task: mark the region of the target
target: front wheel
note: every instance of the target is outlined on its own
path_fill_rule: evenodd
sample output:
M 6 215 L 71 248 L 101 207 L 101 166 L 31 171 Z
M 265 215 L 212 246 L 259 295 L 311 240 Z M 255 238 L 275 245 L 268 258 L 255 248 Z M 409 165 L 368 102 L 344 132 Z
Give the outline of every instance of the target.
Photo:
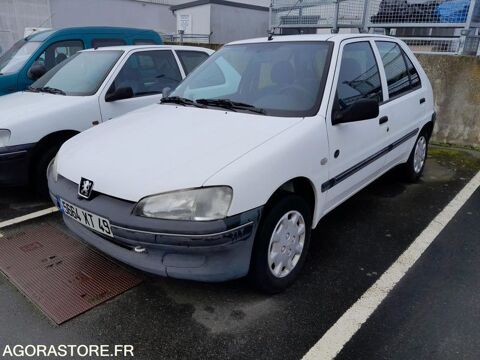
M 264 215 L 256 235 L 249 275 L 250 279 L 257 288 L 264 292 L 271 294 L 283 291 L 291 285 L 297 278 L 304 264 L 309 245 L 312 221 L 311 211 L 307 203 L 302 197 L 292 194 L 288 194 L 279 199 L 268 209 Z
M 414 182 L 418 181 L 423 174 L 427 157 L 428 149 L 428 138 L 423 131 L 418 137 L 407 162 L 403 166 L 404 176 L 406 180 L 410 182 Z

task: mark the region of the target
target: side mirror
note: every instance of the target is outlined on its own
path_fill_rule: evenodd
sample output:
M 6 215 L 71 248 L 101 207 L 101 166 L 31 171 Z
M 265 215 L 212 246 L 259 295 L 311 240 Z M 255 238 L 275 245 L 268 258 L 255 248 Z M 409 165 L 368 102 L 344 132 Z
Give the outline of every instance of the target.
M 172 92 L 172 89 L 169 87 L 165 87 L 164 89 L 163 87 L 162 93 L 162 97 L 165 98 L 169 97 Z
M 107 102 L 111 102 L 119 100 L 127 99 L 132 98 L 134 97 L 134 93 L 132 88 L 130 87 L 122 87 L 111 93 L 107 94 L 105 97 L 105 101 Z
M 28 78 L 35 81 L 42 77 L 47 71 L 46 67 L 42 64 L 38 63 L 34 63 L 30 68 L 27 73 Z
M 332 124 L 334 125 L 342 123 L 346 123 L 359 121 L 371 119 L 378 117 L 379 113 L 379 106 L 377 100 L 367 99 L 362 99 L 355 102 L 349 106 L 345 109 L 334 112 L 332 118 Z

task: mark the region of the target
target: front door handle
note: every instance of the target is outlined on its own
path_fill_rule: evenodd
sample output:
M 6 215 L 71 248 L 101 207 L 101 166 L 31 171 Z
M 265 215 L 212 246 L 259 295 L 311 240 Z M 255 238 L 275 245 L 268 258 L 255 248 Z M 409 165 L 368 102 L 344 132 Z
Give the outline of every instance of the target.
M 420 104 L 421 104 L 425 103 L 426 99 L 424 98 L 422 98 L 419 100 Z
M 384 116 L 379 119 L 379 124 L 381 125 L 388 122 L 389 118 L 388 120 L 388 116 Z

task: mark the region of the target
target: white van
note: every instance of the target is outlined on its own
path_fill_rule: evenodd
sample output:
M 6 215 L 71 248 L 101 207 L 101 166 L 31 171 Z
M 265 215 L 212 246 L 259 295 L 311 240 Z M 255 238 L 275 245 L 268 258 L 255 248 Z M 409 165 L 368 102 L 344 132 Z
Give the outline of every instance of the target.
M 0 185 L 24 185 L 31 182 L 39 192 L 47 192 L 46 170 L 49 163 L 63 143 L 68 139 L 82 131 L 118 116 L 141 107 L 159 102 L 165 87 L 175 88 L 186 75 L 207 58 L 213 51 L 208 49 L 195 47 L 151 45 L 147 46 L 126 46 L 91 49 L 80 52 L 59 64 L 38 80 L 26 91 L 0 97 Z
M 406 177 L 414 182 L 422 175 L 435 116 L 431 84 L 421 66 L 407 46 L 393 37 L 362 34 L 350 35 L 307 35 L 254 39 L 227 44 L 201 65 L 159 106 L 145 108 L 83 133 L 67 142 L 60 150 L 48 173 L 51 196 L 63 213 L 67 226 L 82 239 L 111 256 L 140 269 L 160 275 L 205 281 L 223 281 L 248 275 L 259 288 L 270 293 L 281 291 L 290 285 L 299 274 L 308 251 L 311 231 L 323 216 L 394 166 L 401 164 Z

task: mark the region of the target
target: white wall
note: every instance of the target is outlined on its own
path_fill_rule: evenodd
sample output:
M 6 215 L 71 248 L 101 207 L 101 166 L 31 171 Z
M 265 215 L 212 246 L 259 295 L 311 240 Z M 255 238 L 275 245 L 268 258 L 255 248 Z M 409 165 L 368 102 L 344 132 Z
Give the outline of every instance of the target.
M 63 27 L 82 26 L 118 26 L 144 28 L 151 29 L 165 33 L 171 33 L 176 31 L 176 19 L 170 10 L 170 5 L 159 4 L 129 0 L 50 0 L 52 15 L 52 25 L 57 28 Z
M 212 33 L 211 42 L 217 44 L 224 44 L 232 41 L 258 37 L 267 36 L 268 30 L 269 12 L 251 9 L 241 8 L 222 5 L 212 4 L 211 25 Z
M 174 14 L 178 17 L 182 15 L 191 15 L 191 22 L 192 34 L 199 34 L 206 35 L 210 34 L 211 30 L 211 9 L 213 5 L 209 4 L 197 6 L 185 9 L 176 10 Z
M 0 0 L 0 47 L 3 49 L 0 52 L 6 51 L 13 43 L 23 37 L 25 27 L 38 27 L 42 25 L 44 27 L 51 27 L 50 16 L 50 5 L 49 0 Z

